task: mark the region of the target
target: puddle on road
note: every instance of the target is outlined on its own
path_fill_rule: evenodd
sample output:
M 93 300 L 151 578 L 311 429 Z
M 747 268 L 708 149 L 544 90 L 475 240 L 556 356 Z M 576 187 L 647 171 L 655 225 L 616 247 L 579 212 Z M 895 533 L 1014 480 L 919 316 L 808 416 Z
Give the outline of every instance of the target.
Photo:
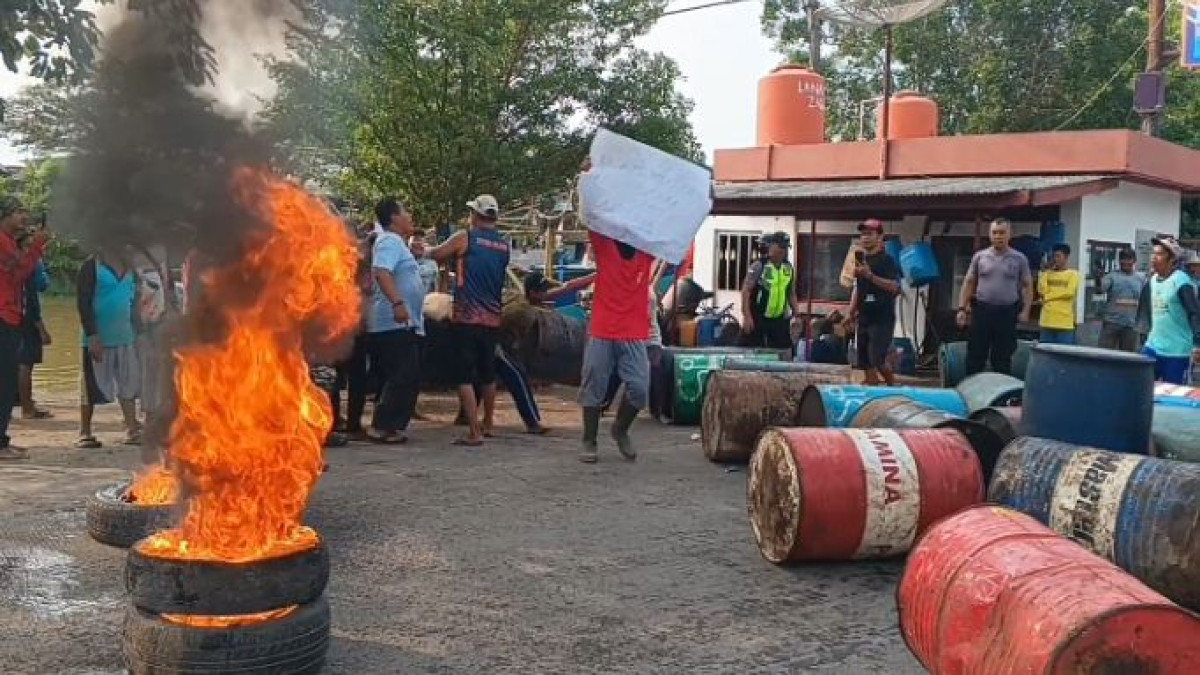
M 0 606 L 10 605 L 25 611 L 40 619 L 59 619 L 75 615 L 110 610 L 120 604 L 120 598 L 110 595 L 103 595 L 97 598 L 82 599 L 75 596 L 80 586 L 78 575 L 79 566 L 73 557 L 50 549 L 32 546 L 24 547 L 6 546 L 0 549 Z

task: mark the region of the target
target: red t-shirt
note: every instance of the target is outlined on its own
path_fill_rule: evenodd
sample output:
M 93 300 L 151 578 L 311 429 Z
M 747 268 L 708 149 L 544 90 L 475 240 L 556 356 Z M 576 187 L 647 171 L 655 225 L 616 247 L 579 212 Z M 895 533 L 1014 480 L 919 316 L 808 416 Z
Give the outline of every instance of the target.
M 650 273 L 654 258 L 639 250 L 628 260 L 622 257 L 614 239 L 589 231 L 589 237 L 597 269 L 590 327 L 590 335 L 596 338 L 620 341 L 648 341 L 650 332 L 649 295 Z
M 34 242 L 24 252 L 19 248 L 15 239 L 6 232 L 0 232 L 0 320 L 11 327 L 20 327 L 23 318 L 24 284 L 33 272 L 37 261 L 41 259 L 45 242 Z

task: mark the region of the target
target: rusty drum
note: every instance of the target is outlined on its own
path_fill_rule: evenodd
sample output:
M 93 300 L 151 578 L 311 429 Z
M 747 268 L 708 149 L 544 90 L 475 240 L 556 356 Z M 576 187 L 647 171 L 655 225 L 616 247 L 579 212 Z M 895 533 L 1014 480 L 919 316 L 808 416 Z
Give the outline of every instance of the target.
M 759 434 L 766 428 L 774 426 L 795 426 L 798 422 L 798 410 L 802 394 L 812 383 L 845 381 L 840 372 L 813 371 L 791 372 L 723 370 L 713 372 L 709 377 L 701 417 L 701 440 L 705 456 L 715 462 L 745 462 L 751 457 Z
M 982 500 L 984 489 L 979 462 L 965 436 L 954 430 L 838 430 L 799 428 L 768 430 L 762 434 L 749 468 L 748 507 L 752 529 L 762 555 L 772 563 L 826 560 L 830 561 L 887 557 L 907 552 L 918 535 L 937 520 Z
M 1191 609 L 1200 609 L 1200 465 L 1118 453 L 1029 437 L 1016 439 L 1002 453 L 990 485 L 989 500 L 1022 512 L 1117 565 L 1172 600 Z
M 1147 673 L 1185 675 L 1195 672 L 1200 659 L 1200 617 L 1179 607 L 1104 560 L 1052 532 L 1028 516 L 995 506 L 976 506 L 934 525 L 911 552 L 897 592 L 901 632 L 911 651 L 930 672 L 942 674 L 1007 675 L 1014 673 L 1067 675 L 1117 673 Z

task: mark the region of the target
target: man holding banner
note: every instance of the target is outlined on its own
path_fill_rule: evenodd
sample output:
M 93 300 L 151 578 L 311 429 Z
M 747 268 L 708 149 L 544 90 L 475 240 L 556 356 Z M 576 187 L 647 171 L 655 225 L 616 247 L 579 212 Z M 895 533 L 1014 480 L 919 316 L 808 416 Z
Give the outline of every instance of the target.
M 648 405 L 650 369 L 647 350 L 650 334 L 650 288 L 655 257 L 677 264 L 683 260 L 711 206 L 711 175 L 709 170 L 601 128 L 597 134 L 579 180 L 579 196 L 597 273 L 589 331 L 590 339 L 585 351 L 579 398 L 583 411 L 583 434 L 580 460 L 588 464 L 598 462 L 597 439 L 601 410 L 613 372 L 625 383 L 625 398 L 621 403 L 611 432 L 623 457 L 631 462 L 638 456 L 628 432 L 640 411 Z

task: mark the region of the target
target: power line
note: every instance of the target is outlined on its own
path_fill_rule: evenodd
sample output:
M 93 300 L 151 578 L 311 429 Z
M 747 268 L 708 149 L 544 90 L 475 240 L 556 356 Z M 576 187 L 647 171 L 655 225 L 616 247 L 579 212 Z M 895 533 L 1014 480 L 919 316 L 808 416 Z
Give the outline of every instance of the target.
M 1053 130 L 1058 131 L 1069 125 L 1090 108 L 1112 85 L 1147 46 L 1150 40 L 1149 33 L 1124 62 L 1120 65 L 1109 79 L 1097 89 L 1087 101 L 1068 118 Z M 1162 27 L 1169 13 L 1164 11 L 1159 19 L 1158 28 Z
M 659 18 L 671 16 L 722 6 L 740 4 L 744 4 L 755 0 L 719 0 L 689 7 L 664 11 Z

